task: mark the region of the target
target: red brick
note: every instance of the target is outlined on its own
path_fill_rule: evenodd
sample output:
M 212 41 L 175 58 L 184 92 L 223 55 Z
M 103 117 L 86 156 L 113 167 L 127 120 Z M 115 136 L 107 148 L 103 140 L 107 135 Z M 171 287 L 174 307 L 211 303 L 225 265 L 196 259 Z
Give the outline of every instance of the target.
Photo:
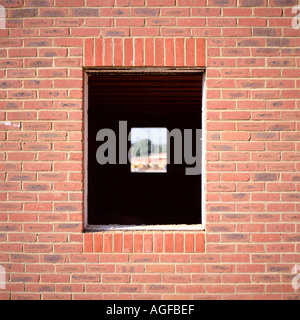
M 161 276 L 160 274 L 156 275 L 151 275 L 152 274 L 148 275 L 133 275 L 132 278 L 133 283 L 160 283 L 161 281 Z
M 174 66 L 174 39 L 170 39 L 169 38 L 165 39 L 165 54 L 164 52 L 165 58 L 165 65 L 168 66 Z
M 8 53 L 9 57 L 13 58 L 14 57 L 36 57 L 37 55 L 37 49 L 20 48 L 18 49 L 9 49 Z
M 87 0 L 87 6 L 92 7 L 112 7 L 114 5 L 114 1 L 112 0 Z
M 222 173 L 221 176 L 221 180 L 224 181 L 249 181 L 250 177 L 251 176 L 247 173 Z
M 102 234 L 94 234 L 93 243 L 94 244 L 93 251 L 97 253 L 99 253 L 103 252 L 103 238 Z
M 184 235 L 182 234 L 175 234 L 175 251 L 176 253 L 180 253 L 184 252 Z
M 203 253 L 204 251 L 204 235 L 202 234 L 196 234 L 195 241 L 195 252 L 198 253 Z
M 205 2 L 202 0 L 179 0 L 178 3 L 179 6 L 205 6 Z
M 113 242 L 114 246 L 113 248 L 113 252 L 120 253 L 122 252 L 123 242 L 122 238 L 122 234 L 114 234 Z
M 175 5 L 175 0 L 167 0 L 162 3 L 161 1 L 157 0 L 148 0 L 147 3 L 148 6 L 171 6 Z
M 112 45 L 112 39 L 110 38 L 105 38 L 104 41 L 104 52 L 103 50 L 104 56 L 104 66 L 111 66 L 113 64 L 112 57 L 113 50 Z
M 155 48 L 154 52 L 155 62 L 155 66 L 163 66 L 164 64 L 164 40 L 162 39 L 157 39 L 159 38 L 155 39 Z
M 52 209 L 52 204 L 50 203 L 25 203 L 24 206 L 24 211 L 51 211 Z
M 153 235 L 151 234 L 145 234 L 144 237 L 144 252 L 147 253 L 152 253 L 153 251 Z
M 150 38 L 145 38 L 145 66 L 154 66 L 154 40 Z
M 133 66 L 133 40 L 130 38 L 125 38 L 124 41 L 124 65 L 127 66 Z
M 124 243 L 124 253 L 129 253 L 133 252 L 133 238 L 132 234 L 124 234 L 124 241 L 123 239 Z
M 144 62 L 143 60 L 144 58 L 144 40 L 142 39 L 135 39 L 134 44 L 135 51 L 134 52 L 135 59 L 134 64 L 136 66 L 143 66 Z
M 176 66 L 181 67 L 179 66 L 184 66 L 184 40 L 180 38 L 175 38 L 175 62 Z
M 133 252 L 138 253 L 144 252 L 143 251 L 143 235 L 141 234 L 135 234 L 134 233 Z
M 0 296 L 6 299 L 228 299 L 299 299 L 290 284 L 291 266 L 299 262 L 299 195 L 299 119 L 299 75 L 295 67 L 300 66 L 298 32 L 291 28 L 292 10 L 291 1 L 271 0 L 268 9 L 266 0 L 228 0 L 225 4 L 219 0 L 168 0 L 163 2 L 155 0 L 86 0 L 57 0 L 55 9 L 51 0 L 46 0 L 47 8 L 27 8 L 32 1 L 22 2 L 13 0 L 8 11 L 8 30 L 0 30 L 0 87 L 0 151 L 0 230 L 1 260 L 4 267 L 9 266 L 11 283 L 6 285 L 10 292 Z M 205 118 L 206 157 L 205 198 L 206 218 L 205 231 L 140 231 L 84 233 L 83 208 L 83 90 L 82 67 L 142 67 L 206 67 L 206 113 Z
M 185 59 L 186 59 L 185 65 L 188 66 L 194 66 L 195 64 L 195 43 L 194 39 L 186 39 L 186 55 Z
M 93 252 L 93 235 L 88 233 L 84 235 L 84 252 Z
M 103 64 L 103 39 L 101 38 L 96 38 L 95 41 L 94 54 L 95 52 L 95 66 L 102 66 Z
M 163 252 L 163 234 L 154 234 L 153 246 L 153 250 L 155 253 L 159 253 Z
M 113 235 L 111 234 L 104 234 L 103 237 L 103 251 L 106 253 L 112 253 L 113 251 Z
M 115 38 L 114 41 L 114 66 L 122 66 L 123 64 L 123 40 L 119 38 Z
M 187 253 L 193 253 L 194 251 L 194 235 L 192 234 L 185 234 L 185 245 L 184 252 Z
M 132 28 L 132 36 L 137 37 L 155 37 L 159 35 L 159 28 L 157 27 L 147 27 L 143 26 L 145 27 L 138 27 Z
M 164 252 L 167 253 L 172 253 L 173 251 L 173 234 L 165 234 L 164 237 Z

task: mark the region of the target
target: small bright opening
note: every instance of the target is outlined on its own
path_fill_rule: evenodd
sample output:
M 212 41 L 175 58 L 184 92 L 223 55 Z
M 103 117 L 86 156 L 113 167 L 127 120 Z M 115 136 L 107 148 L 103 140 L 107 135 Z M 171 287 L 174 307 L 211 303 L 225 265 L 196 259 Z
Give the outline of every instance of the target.
M 131 143 L 130 155 L 131 163 L 131 172 L 140 173 L 167 173 L 167 128 L 132 128 L 130 133 Z

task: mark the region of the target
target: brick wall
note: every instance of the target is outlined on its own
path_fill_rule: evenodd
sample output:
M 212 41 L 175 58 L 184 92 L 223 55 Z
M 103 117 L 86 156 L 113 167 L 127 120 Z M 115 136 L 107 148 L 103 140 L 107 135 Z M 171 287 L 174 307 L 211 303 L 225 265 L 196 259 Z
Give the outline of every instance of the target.
M 0 299 L 300 299 L 299 291 L 292 287 L 293 267 L 300 263 L 300 203 L 300 141 L 300 71 L 300 30 L 292 29 L 293 7 L 298 4 L 296 0 L 127 0 L 0 0 L 0 4 L 6 8 L 6 29 L 0 29 L 0 262 L 6 272 L 6 289 L 0 289 Z M 205 232 L 151 232 L 83 233 L 83 66 L 121 66 L 206 66 L 206 175 Z

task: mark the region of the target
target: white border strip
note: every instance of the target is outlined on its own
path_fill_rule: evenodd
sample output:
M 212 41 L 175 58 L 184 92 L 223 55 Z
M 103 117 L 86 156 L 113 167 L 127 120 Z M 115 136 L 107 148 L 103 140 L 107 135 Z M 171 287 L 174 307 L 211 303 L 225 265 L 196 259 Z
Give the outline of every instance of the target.
M 137 68 L 128 70 L 124 67 L 124 72 L 129 71 L 133 73 L 169 72 L 175 71 L 179 73 L 187 70 L 197 72 L 203 72 L 202 91 L 202 130 L 203 134 L 202 153 L 202 175 L 201 180 L 202 194 L 201 203 L 202 201 L 201 218 L 202 224 L 192 225 L 141 225 L 88 225 L 88 150 L 87 145 L 88 147 L 88 74 L 107 72 L 123 72 L 122 68 L 117 70 L 111 69 L 88 69 L 84 70 L 84 148 L 84 231 L 87 232 L 116 231 L 201 231 L 205 230 L 206 217 L 205 216 L 205 184 L 206 178 L 205 169 L 206 159 L 205 154 L 206 146 L 205 148 L 206 134 L 205 125 L 206 113 L 205 96 L 206 92 L 205 83 L 205 75 L 204 68 L 197 69 L 193 68 L 189 69 L 171 68 L 161 68 L 157 69 L 153 68 Z

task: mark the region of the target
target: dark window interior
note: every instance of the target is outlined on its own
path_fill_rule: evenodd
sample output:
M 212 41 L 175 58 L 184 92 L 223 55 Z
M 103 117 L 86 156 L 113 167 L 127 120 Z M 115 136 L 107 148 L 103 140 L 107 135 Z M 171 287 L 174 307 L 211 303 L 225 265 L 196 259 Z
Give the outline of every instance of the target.
M 96 136 L 99 129 L 108 128 L 114 130 L 118 139 L 119 129 L 119 121 L 127 121 L 128 129 L 127 136 L 131 128 L 138 127 L 154 128 L 161 127 L 171 130 L 177 128 L 182 130 L 187 129 L 201 129 L 202 73 L 198 72 L 194 73 L 184 72 L 170 74 L 166 73 L 141 73 L 141 74 L 98 72 L 89 75 L 88 80 L 88 219 L 88 225 L 150 225 L 201 224 L 201 175 L 191 176 L 185 174 L 186 163 L 180 165 L 172 163 L 173 146 L 171 142 L 171 162 L 168 166 L 167 172 L 162 174 L 157 173 L 137 174 L 131 172 L 130 163 L 111 165 L 113 164 L 99 165 L 96 160 L 96 151 L 103 142 L 96 142 Z M 131 145 L 128 141 L 128 151 Z M 118 158 L 118 143 L 117 145 L 117 160 Z

